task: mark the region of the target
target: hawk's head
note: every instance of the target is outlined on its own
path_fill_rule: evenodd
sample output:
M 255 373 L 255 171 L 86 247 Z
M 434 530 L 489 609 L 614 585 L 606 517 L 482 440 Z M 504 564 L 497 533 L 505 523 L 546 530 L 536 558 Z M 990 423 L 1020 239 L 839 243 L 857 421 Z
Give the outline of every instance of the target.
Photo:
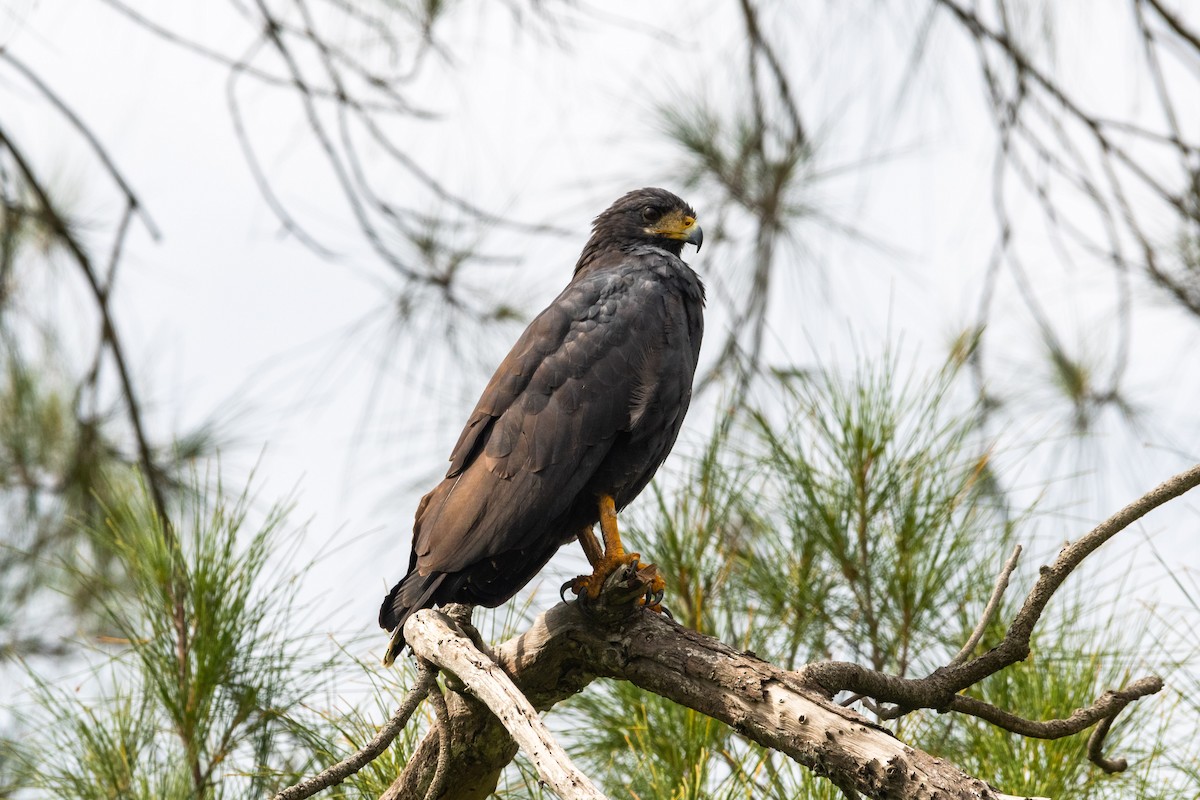
M 671 192 L 658 188 L 645 188 L 632 191 L 621 197 L 595 219 L 593 225 L 593 240 L 601 240 L 606 244 L 620 246 L 637 242 L 652 243 L 677 255 L 681 254 L 684 243 L 692 243 L 699 249 L 703 240 L 702 230 L 696 222 L 696 213 L 689 205 Z

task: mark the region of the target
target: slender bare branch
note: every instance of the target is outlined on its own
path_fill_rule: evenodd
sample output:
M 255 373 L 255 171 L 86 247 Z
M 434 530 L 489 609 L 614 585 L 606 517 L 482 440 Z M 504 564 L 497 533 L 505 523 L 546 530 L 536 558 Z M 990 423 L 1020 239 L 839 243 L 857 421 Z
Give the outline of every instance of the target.
M 1115 718 L 1129 703 L 1162 690 L 1164 684 L 1160 678 L 1153 676 L 1136 680 L 1122 689 L 1106 692 L 1090 706 L 1075 710 L 1068 718 L 1040 721 L 1028 720 L 984 701 L 961 694 L 954 697 L 949 709 L 983 719 L 1003 729 L 1023 736 L 1042 739 L 1056 739 L 1076 734 L 1105 719 Z
M 303 800 L 327 788 L 339 784 L 357 772 L 384 752 L 407 723 L 423 699 L 433 691 L 436 684 L 436 669 L 427 663 L 423 663 L 418 666 L 417 680 L 406 694 L 395 714 L 383 725 L 369 743 L 351 755 L 315 776 L 306 779 L 277 793 L 274 800 Z
M 1159 0 L 1145 0 L 1170 27 L 1173 31 L 1192 46 L 1196 51 L 1200 53 L 1200 34 L 1186 27 L 1181 18 L 1167 10 Z
M 140 217 L 152 237 L 156 239 L 160 237 L 159 229 L 143 206 L 136 194 L 90 127 L 38 75 L 4 48 L 0 46 L 0 58 L 7 62 L 38 90 L 47 101 L 65 117 L 76 131 L 85 139 L 132 208 Z
M 211 62 L 242 72 L 267 85 L 283 88 L 294 89 L 300 88 L 293 80 L 272 74 L 244 63 L 240 60 L 210 48 L 195 40 L 175 32 L 151 19 L 120 0 L 100 0 L 149 32 L 171 44 Z M 337 93 L 326 89 L 314 88 L 313 91 L 326 99 L 333 100 L 339 99 Z M 390 110 L 387 105 L 372 106 L 372 110 L 385 111 Z
M 1103 743 L 1116 717 L 1115 713 L 1100 721 L 1090 736 L 1088 741 L 1087 752 L 1089 760 L 1097 765 L 1110 774 L 1123 771 L 1128 767 L 1126 759 L 1122 758 L 1110 759 L 1104 756 L 1102 751 Z
M 448 772 L 451 733 L 449 723 L 449 713 L 445 697 L 435 680 L 428 689 L 428 697 L 435 709 L 435 722 L 438 741 L 438 753 L 435 771 L 425 795 L 425 800 L 437 800 L 445 788 Z M 424 667 L 430 663 L 421 659 L 420 663 Z
M 991 595 L 978 623 L 968 640 L 960 651 L 948 664 L 953 665 L 964 663 L 972 654 L 998 610 L 1012 573 L 1015 569 L 1022 551 L 1021 547 L 1018 543 L 998 576 Z
M 225 84 L 226 100 L 238 145 L 262 197 L 286 231 L 297 237 L 299 242 L 323 258 L 329 259 L 334 257 L 335 253 L 323 245 L 291 216 L 283 202 L 275 192 L 258 156 L 245 123 L 237 93 L 237 86 L 242 76 L 251 71 L 251 62 L 266 42 L 264 38 L 259 38 L 249 46 L 246 52 L 231 68 Z

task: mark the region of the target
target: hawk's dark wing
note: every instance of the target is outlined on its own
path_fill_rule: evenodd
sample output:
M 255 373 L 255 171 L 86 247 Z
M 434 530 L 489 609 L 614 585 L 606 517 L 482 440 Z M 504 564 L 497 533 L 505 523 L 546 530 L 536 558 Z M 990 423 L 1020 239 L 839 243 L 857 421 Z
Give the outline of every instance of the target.
M 542 533 L 540 522 L 559 518 L 593 474 L 617 435 L 631 432 L 637 398 L 653 393 L 651 385 L 661 378 L 666 305 L 645 296 L 662 288 L 631 271 L 616 271 L 593 275 L 569 286 L 527 329 L 491 379 L 455 447 L 446 479 L 432 494 L 416 525 L 414 549 L 418 571 L 454 571 L 502 552 L 523 549 Z M 575 533 L 561 530 L 560 538 Z

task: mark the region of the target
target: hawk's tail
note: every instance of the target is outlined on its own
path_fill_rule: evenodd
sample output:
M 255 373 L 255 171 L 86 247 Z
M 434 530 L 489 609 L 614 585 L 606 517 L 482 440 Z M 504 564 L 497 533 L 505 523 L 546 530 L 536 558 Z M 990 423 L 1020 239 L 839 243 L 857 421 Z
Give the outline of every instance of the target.
M 418 610 L 433 606 L 435 602 L 434 595 L 447 576 L 443 573 L 432 573 L 424 576 L 414 570 L 393 588 L 382 603 L 379 615 L 379 624 L 383 628 L 393 633 L 383 660 L 383 666 L 390 666 L 406 645 L 403 632 L 404 624 L 410 616 Z

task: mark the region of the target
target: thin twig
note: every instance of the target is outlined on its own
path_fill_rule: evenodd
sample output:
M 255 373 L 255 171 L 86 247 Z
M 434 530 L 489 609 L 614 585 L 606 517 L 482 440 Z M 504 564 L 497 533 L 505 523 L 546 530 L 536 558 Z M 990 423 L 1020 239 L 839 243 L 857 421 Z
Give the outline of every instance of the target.
M 428 696 L 435 710 L 435 721 L 438 738 L 438 753 L 435 771 L 425 795 L 425 800 L 437 800 L 443 793 L 447 780 L 451 733 L 449 721 L 449 713 L 445 698 L 438 684 L 435 680 L 428 689 Z M 420 663 L 433 669 L 432 664 L 422 659 Z
M 1151 676 L 1134 681 L 1120 690 L 1106 692 L 1088 707 L 1077 709 L 1067 718 L 1039 721 L 1026 719 L 981 700 L 965 695 L 955 695 L 949 709 L 977 717 L 1005 730 L 1027 737 L 1050 740 L 1076 734 L 1104 719 L 1112 719 L 1130 703 L 1141 698 L 1161 691 L 1164 685 L 1160 677 Z
M 88 143 L 128 202 L 136 211 L 151 236 L 156 240 L 160 238 L 160 231 L 142 205 L 139 199 L 93 131 L 38 75 L 4 48 L 0 46 L 0 58 L 6 61 L 37 89 L 47 101 L 61 113 Z
M 251 72 L 251 63 L 266 41 L 266 37 L 259 37 L 250 45 L 245 53 L 231 68 L 225 84 L 226 100 L 236 139 L 262 197 L 286 231 L 296 236 L 298 241 L 320 257 L 330 259 L 337 254 L 323 245 L 292 217 L 273 189 L 258 157 L 245 124 L 237 94 L 237 85 L 241 77 Z
M 371 741 L 353 754 L 315 776 L 303 780 L 279 792 L 273 800 L 303 800 L 325 789 L 338 784 L 355 774 L 385 751 L 407 723 L 421 701 L 432 694 L 432 690 L 436 685 L 437 670 L 429 662 L 421 661 L 418 667 L 417 680 L 405 696 L 396 712 L 379 730 Z
M 264 35 L 283 62 L 296 85 L 299 99 L 309 128 L 324 156 L 359 228 L 376 254 L 403 277 L 409 279 L 420 279 L 420 275 L 408 265 L 388 246 L 380 232 L 375 226 L 355 188 L 354 181 L 326 127 L 300 63 L 284 38 L 284 29 L 263 0 L 253 0 L 264 21 Z
M 169 43 L 195 55 L 214 63 L 243 72 L 267 85 L 282 88 L 299 88 L 294 81 L 245 64 L 239 59 L 228 56 L 169 29 L 137 11 L 120 0 L 100 0 L 118 12 L 122 14 L 147 31 Z M 314 92 L 329 100 L 340 99 L 336 93 L 327 89 L 313 88 Z M 391 107 L 384 105 L 372 106 L 373 110 L 388 111 Z
M 998 612 L 1002 598 L 1008 586 L 1010 577 L 1016 566 L 1022 550 L 1021 545 L 1017 543 L 1012 554 L 1007 561 L 997 579 L 991 595 L 979 622 L 966 643 L 960 651 L 948 664 L 953 665 L 964 663 L 971 655 L 982 638 L 987 627 Z
M 1087 748 L 1087 754 L 1090 761 L 1098 766 L 1106 772 L 1111 774 L 1124 771 L 1128 765 L 1126 759 L 1122 758 L 1109 759 L 1103 755 L 1102 749 L 1104 741 L 1118 713 L 1114 712 L 1113 714 L 1101 720 L 1089 737 Z
M 1165 8 L 1159 0 L 1146 0 L 1158 14 L 1171 28 L 1174 32 L 1190 44 L 1196 51 L 1200 51 L 1200 34 L 1190 30 L 1183 23 L 1182 19 Z

